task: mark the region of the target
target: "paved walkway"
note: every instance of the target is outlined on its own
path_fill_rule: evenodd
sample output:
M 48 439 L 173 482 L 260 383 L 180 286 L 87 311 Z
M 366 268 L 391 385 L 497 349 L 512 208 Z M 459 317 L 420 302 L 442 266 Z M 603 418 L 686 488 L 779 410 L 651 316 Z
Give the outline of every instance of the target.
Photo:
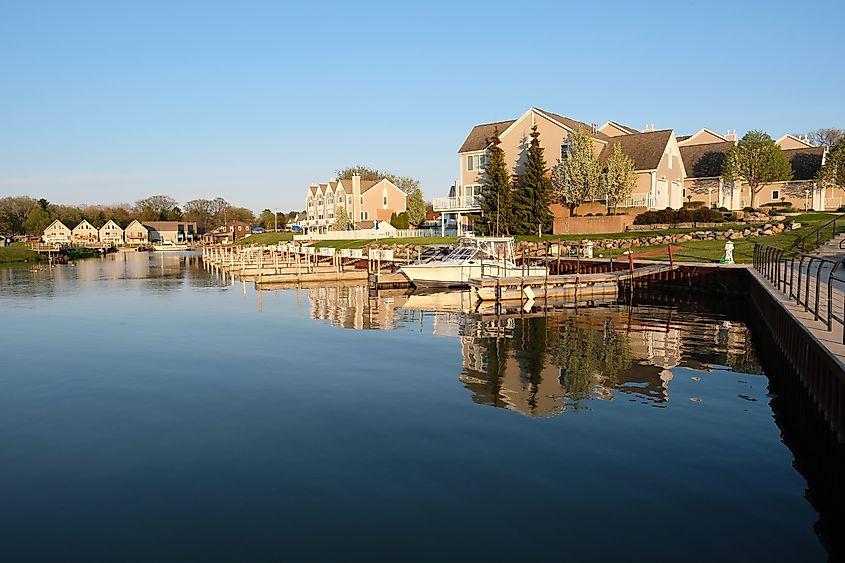
M 783 280 L 792 280 L 792 297 L 787 295 L 790 291 L 789 287 L 778 289 L 755 270 L 751 269 L 752 274 L 758 277 L 766 288 L 822 343 L 845 365 L 845 344 L 843 344 L 843 321 L 832 320 L 830 332 L 827 327 L 828 311 L 837 319 L 845 319 L 845 249 L 840 249 L 840 242 L 845 240 L 845 235 L 840 235 L 811 254 L 830 262 L 823 262 L 820 270 L 818 261 L 812 261 L 809 265 L 806 259 L 803 266 L 789 262 L 781 265 L 781 275 Z M 796 303 L 795 295 L 798 290 L 798 270 L 801 266 L 800 305 Z M 816 282 L 818 278 L 818 308 L 819 320 L 815 319 L 816 299 Z M 835 262 L 840 263 L 836 267 L 834 280 L 829 279 Z M 828 300 L 828 284 L 830 284 L 830 300 Z

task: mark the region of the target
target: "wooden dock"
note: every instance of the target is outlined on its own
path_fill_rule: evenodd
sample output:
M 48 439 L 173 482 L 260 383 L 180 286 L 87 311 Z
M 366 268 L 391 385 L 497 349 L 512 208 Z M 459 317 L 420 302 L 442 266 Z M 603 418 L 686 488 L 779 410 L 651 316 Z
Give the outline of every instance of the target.
M 545 276 L 509 277 L 486 277 L 469 279 L 469 285 L 478 299 L 496 301 L 558 298 L 587 299 L 594 297 L 614 297 L 618 295 L 619 287 L 636 279 L 653 276 L 678 269 L 678 265 L 671 263 L 659 263 L 632 269 L 602 273 L 549 275 Z

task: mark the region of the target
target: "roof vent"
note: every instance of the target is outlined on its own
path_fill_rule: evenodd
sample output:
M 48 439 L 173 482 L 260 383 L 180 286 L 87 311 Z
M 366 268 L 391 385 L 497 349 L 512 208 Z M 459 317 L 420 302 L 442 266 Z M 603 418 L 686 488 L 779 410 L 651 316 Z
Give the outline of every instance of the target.
M 729 130 L 728 130 L 725 136 L 726 139 L 730 141 L 736 142 L 737 140 L 736 130 L 732 129 L 731 129 Z
M 591 123 L 591 130 L 593 134 L 596 134 L 598 131 L 598 127 L 596 123 Z
M 646 123 L 644 128 L 644 132 L 653 132 L 655 131 L 655 127 L 653 123 L 649 124 L 650 123 Z

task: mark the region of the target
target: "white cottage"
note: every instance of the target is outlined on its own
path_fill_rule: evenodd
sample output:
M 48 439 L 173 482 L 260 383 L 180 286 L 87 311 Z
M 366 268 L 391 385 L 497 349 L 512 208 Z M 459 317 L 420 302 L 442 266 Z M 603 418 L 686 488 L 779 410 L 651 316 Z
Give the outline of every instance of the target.
M 111 246 L 121 246 L 124 242 L 124 231 L 117 223 L 112 220 L 110 220 L 99 229 L 99 239 L 104 245 Z
M 99 233 L 97 228 L 90 224 L 87 220 L 82 220 L 72 231 L 72 242 L 78 244 L 89 244 L 98 242 L 99 238 Z
M 42 240 L 48 244 L 66 244 L 70 243 L 72 234 L 71 230 L 59 220 L 54 220 L 44 231 L 42 235 Z

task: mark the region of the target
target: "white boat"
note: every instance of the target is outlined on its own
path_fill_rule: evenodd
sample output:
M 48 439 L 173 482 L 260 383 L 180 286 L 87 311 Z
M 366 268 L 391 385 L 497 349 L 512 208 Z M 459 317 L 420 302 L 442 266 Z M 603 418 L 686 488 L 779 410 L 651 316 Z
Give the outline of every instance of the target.
M 536 276 L 546 275 L 545 267 L 527 265 L 519 266 L 514 263 L 513 237 L 465 237 L 460 240 L 459 245 L 443 259 L 403 266 L 400 270 L 416 287 L 456 287 L 467 286 L 469 279 L 484 277 Z
M 189 249 L 188 245 L 184 244 L 176 244 L 169 240 L 164 240 L 157 244 L 153 245 L 154 251 L 185 251 Z

